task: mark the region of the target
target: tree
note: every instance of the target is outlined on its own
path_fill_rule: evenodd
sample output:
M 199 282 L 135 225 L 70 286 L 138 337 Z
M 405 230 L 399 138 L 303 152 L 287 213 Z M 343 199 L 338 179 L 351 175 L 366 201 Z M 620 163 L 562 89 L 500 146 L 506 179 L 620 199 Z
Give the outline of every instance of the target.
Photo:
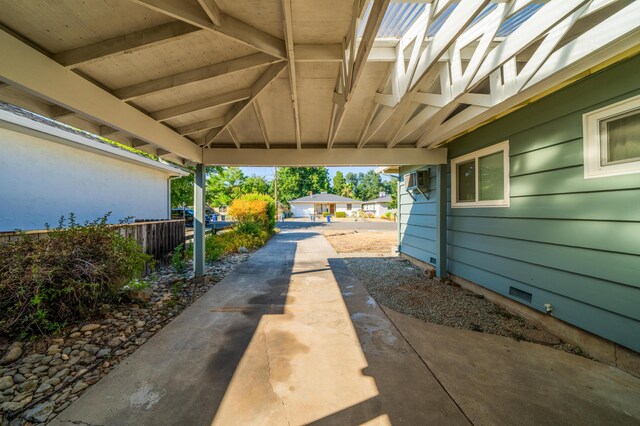
M 369 170 L 359 178 L 359 184 L 356 192 L 360 198 L 360 199 L 365 201 L 379 197 L 380 192 L 387 192 L 387 188 L 383 183 L 379 174 L 378 174 L 373 170 Z
M 394 209 L 398 208 L 398 179 L 394 176 L 390 181 L 384 182 L 384 183 L 387 188 L 387 192 L 391 197 L 391 201 L 387 204 L 387 208 Z
M 337 171 L 333 179 L 333 193 L 337 195 L 342 195 L 346 185 L 346 181 L 342 172 L 341 171 Z
M 260 194 L 269 194 L 269 190 L 270 186 L 264 177 L 255 175 L 250 177 L 245 178 L 241 186 L 241 190 L 243 194 L 249 194 L 253 193 Z
M 207 203 L 215 207 L 228 206 L 235 199 L 243 194 L 242 188 L 246 178 L 241 170 L 236 167 L 218 167 L 209 174 L 207 181 Z
M 189 175 L 172 180 L 170 184 L 171 192 L 171 207 L 174 208 L 179 207 L 184 205 L 189 206 L 193 205 L 194 189 L 194 174 L 189 174 Z
M 311 192 L 317 193 L 324 192 L 329 190 L 329 173 L 327 167 L 282 167 L 277 170 L 278 190 L 278 198 L 279 202 L 287 205 L 289 201 L 307 195 Z
M 346 192 L 340 195 L 351 197 L 357 197 L 358 195 L 357 191 L 359 184 L 359 179 L 357 174 L 350 172 L 345 175 L 346 185 L 349 189 L 344 191 Z M 350 195 L 346 195 L 347 192 Z

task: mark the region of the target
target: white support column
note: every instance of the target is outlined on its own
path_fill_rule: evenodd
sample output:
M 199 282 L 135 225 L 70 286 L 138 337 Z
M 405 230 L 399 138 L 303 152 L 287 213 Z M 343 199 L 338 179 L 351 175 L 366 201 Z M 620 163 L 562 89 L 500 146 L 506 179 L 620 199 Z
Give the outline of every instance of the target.
M 195 174 L 194 197 L 194 252 L 193 257 L 194 279 L 204 279 L 205 261 L 205 230 L 206 226 L 205 215 L 206 174 L 205 172 L 206 168 L 203 164 L 197 164 Z

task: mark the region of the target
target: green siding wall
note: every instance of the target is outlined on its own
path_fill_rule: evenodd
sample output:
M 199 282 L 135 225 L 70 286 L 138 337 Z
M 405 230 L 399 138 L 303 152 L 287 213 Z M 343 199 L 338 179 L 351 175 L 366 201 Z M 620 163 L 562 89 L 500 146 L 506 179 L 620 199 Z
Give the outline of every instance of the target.
M 640 55 L 591 76 L 459 138 L 448 145 L 450 159 L 509 139 L 510 161 L 510 208 L 450 208 L 450 168 L 447 207 L 447 268 L 449 272 L 544 312 L 546 303 L 553 305 L 553 316 L 640 352 L 640 174 L 584 179 L 583 162 L 582 113 L 640 94 Z M 430 239 L 427 229 L 435 224 L 435 205 L 413 203 L 405 198 L 400 210 L 417 218 L 402 216 L 401 235 L 419 235 Z M 411 240 L 411 252 L 402 245 L 402 251 L 421 260 L 435 247 L 435 242 L 414 249 L 415 240 Z M 510 286 L 532 294 L 532 302 L 528 303 L 509 294 Z
M 407 166 L 400 169 L 401 184 L 400 184 L 398 200 L 399 206 L 399 242 L 402 252 L 417 259 L 436 266 L 432 259 L 437 259 L 436 196 L 436 167 L 430 167 L 430 186 L 429 199 L 419 193 L 413 193 L 415 200 L 406 192 L 402 183 L 402 175 L 411 171 L 422 169 L 418 167 L 411 167 Z

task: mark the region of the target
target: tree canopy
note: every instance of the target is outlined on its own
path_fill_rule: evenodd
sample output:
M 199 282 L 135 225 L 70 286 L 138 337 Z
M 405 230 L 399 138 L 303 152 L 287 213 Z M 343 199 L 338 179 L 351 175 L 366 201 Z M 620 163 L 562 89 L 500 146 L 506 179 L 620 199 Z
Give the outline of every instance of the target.
M 278 202 L 288 205 L 289 201 L 298 198 L 308 195 L 312 192 L 317 193 L 326 192 L 330 191 L 329 174 L 327 167 L 280 167 L 277 172 Z

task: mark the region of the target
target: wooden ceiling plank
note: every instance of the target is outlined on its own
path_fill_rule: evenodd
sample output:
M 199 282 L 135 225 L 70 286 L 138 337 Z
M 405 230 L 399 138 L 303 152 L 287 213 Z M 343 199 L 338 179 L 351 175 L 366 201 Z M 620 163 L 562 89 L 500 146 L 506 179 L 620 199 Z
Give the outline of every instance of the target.
M 224 117 L 217 117 L 215 118 L 179 127 L 175 130 L 181 135 L 184 136 L 199 132 L 199 131 L 208 130 L 224 126 Z
M 198 82 L 255 68 L 280 61 L 282 60 L 263 53 L 254 54 L 230 60 L 171 75 L 114 90 L 113 93 L 122 100 L 129 101 L 137 98 L 154 94 L 163 91 Z
M 217 107 L 243 101 L 251 97 L 251 89 L 241 89 L 210 98 L 191 102 L 184 104 L 171 107 L 151 113 L 150 116 L 156 120 L 160 121 L 164 121 L 187 114 L 198 111 Z
M 72 69 L 100 61 L 109 58 L 121 55 L 160 44 L 173 41 L 202 29 L 181 21 L 161 25 L 156 27 L 146 29 L 110 39 L 91 44 L 74 49 L 66 51 L 53 55 L 53 59 L 68 68 Z

